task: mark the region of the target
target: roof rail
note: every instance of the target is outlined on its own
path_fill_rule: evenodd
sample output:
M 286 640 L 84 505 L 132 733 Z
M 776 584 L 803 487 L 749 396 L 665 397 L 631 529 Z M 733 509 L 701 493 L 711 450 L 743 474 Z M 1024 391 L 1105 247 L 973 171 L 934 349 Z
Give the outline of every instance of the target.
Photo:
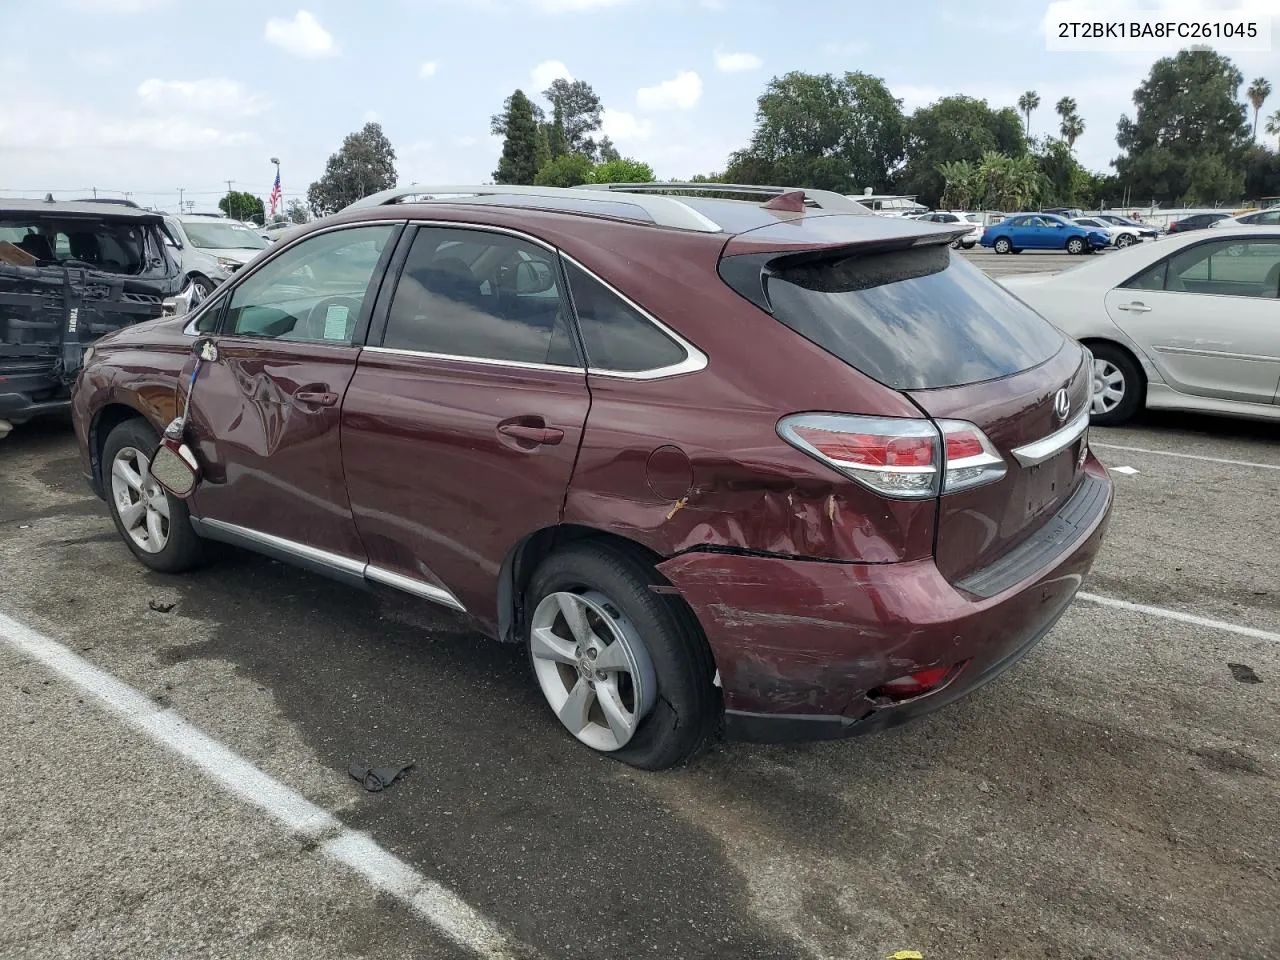
M 795 187 L 703 182 L 650 182 L 646 183 L 612 183 L 584 185 L 578 189 L 601 191 L 655 194 L 668 192 L 689 193 L 737 194 L 745 196 L 774 197 L 796 192 L 804 194 L 806 202 L 821 209 L 845 213 L 875 215 L 852 197 L 832 191 Z
M 591 203 L 627 203 L 644 211 L 656 225 L 709 233 L 722 232 L 720 225 L 676 198 L 638 194 L 605 202 L 598 190 L 512 185 L 439 185 L 409 184 L 367 196 L 345 207 L 343 211 L 394 204 L 412 197 L 422 197 L 441 202 L 458 201 L 465 202 L 465 197 L 498 196 L 508 195 L 570 200 Z M 609 212 L 602 207 L 601 213 Z

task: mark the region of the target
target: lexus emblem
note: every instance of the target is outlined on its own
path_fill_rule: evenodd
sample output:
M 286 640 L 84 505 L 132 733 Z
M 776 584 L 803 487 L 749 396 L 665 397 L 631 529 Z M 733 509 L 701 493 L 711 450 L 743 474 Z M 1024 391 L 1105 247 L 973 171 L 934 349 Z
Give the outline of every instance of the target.
M 1070 402 L 1067 390 L 1064 388 L 1057 391 L 1054 400 L 1054 411 L 1059 421 L 1065 421 L 1069 415 L 1070 409 Z

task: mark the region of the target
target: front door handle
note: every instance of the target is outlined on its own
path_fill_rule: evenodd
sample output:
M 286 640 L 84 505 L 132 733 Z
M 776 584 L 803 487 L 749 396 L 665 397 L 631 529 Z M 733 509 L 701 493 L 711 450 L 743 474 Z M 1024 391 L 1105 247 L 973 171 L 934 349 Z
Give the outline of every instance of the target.
M 294 399 L 299 402 L 328 407 L 336 404 L 338 400 L 338 394 L 333 392 L 323 391 L 299 391 L 293 394 Z
M 1152 308 L 1139 301 L 1118 305 L 1118 309 L 1130 312 L 1141 313 L 1151 312 Z
M 497 429 L 500 434 L 521 441 L 538 445 L 557 445 L 563 440 L 564 431 L 558 428 L 542 426 L 535 426 L 517 423 L 504 423 L 499 425 Z

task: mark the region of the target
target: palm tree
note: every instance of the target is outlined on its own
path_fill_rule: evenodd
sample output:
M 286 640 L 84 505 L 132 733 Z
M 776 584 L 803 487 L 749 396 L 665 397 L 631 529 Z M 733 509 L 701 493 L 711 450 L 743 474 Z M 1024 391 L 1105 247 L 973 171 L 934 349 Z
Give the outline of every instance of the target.
M 1061 119 L 1060 128 L 1061 135 L 1068 145 L 1069 149 L 1073 148 L 1074 143 L 1084 131 L 1085 127 L 1084 121 L 1078 116 L 1076 100 L 1070 97 L 1063 97 L 1057 102 L 1055 109 Z
M 1280 137 L 1280 109 L 1269 116 L 1265 124 L 1265 132 L 1269 135 Z
M 1031 113 L 1040 106 L 1041 101 L 1037 92 L 1030 90 L 1024 93 L 1017 101 L 1017 105 L 1020 111 L 1024 114 L 1026 119 L 1025 130 L 1025 134 L 1029 137 L 1029 126 Z
M 940 163 L 936 169 L 944 177 L 945 185 L 941 201 L 947 209 L 965 210 L 973 200 L 976 183 L 976 171 L 973 165 L 967 160 Z
M 1272 91 L 1272 85 L 1265 78 L 1256 78 L 1247 89 L 1247 97 L 1254 110 L 1255 115 L 1253 127 L 1253 136 L 1256 141 L 1258 121 L 1261 108 Z

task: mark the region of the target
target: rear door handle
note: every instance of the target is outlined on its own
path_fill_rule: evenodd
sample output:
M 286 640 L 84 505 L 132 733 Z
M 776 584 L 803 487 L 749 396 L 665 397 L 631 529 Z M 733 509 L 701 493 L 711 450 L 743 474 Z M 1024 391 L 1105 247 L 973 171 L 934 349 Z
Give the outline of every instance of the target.
M 293 394 L 294 399 L 300 402 L 305 403 L 328 407 L 336 404 L 338 400 L 338 394 L 333 392 L 321 391 L 298 391 Z
M 533 426 L 515 423 L 505 423 L 499 425 L 497 429 L 499 433 L 517 440 L 540 445 L 557 445 L 563 440 L 564 431 L 558 428 L 541 426 Z
M 1141 302 L 1137 301 L 1118 305 L 1118 309 L 1138 313 L 1142 313 L 1151 312 L 1152 308 Z

